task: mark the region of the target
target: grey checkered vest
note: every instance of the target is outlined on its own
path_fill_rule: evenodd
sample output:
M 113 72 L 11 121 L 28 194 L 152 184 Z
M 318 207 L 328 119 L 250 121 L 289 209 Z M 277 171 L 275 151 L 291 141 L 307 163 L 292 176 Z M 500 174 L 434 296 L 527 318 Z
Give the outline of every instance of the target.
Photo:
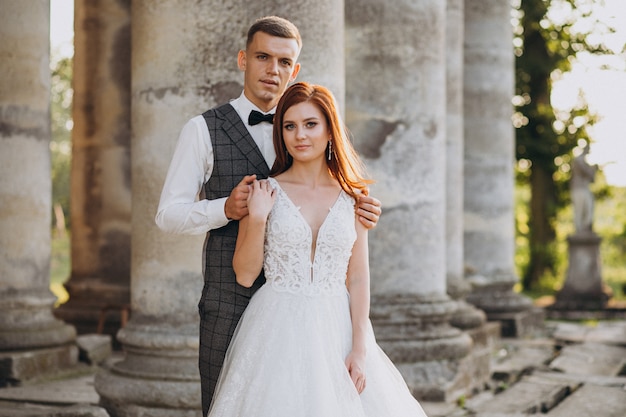
M 209 180 L 205 185 L 205 195 L 207 199 L 213 199 L 227 197 L 235 186 L 240 182 L 245 175 L 257 174 L 257 178 L 267 178 L 269 169 L 258 147 L 235 110 L 230 104 L 226 104 L 210 110 L 203 114 L 208 127 L 214 153 L 214 167 Z M 201 312 L 211 313 L 224 308 L 223 304 L 237 306 L 247 302 L 264 281 L 262 273 L 251 288 L 245 288 L 236 283 L 232 262 L 238 230 L 238 221 L 230 221 L 227 225 L 209 232 L 205 246 L 206 259 L 203 292 L 199 307 Z

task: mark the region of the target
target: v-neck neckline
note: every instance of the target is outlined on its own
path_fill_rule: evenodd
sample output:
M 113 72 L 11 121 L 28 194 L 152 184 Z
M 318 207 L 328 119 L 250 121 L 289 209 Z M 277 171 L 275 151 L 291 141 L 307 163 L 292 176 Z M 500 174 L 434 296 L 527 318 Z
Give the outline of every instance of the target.
M 306 226 L 309 234 L 311 250 L 312 250 L 311 263 L 314 265 L 317 254 L 317 248 L 320 236 L 333 210 L 338 204 L 344 191 L 341 188 L 333 204 L 329 208 L 327 213 L 318 230 L 314 241 L 313 238 L 313 231 L 311 226 L 301 212 L 300 207 L 296 205 L 294 201 L 290 198 L 288 194 L 282 187 L 279 181 L 272 177 L 270 177 L 271 180 L 276 183 L 276 184 L 288 202 L 296 211 L 299 217 Z

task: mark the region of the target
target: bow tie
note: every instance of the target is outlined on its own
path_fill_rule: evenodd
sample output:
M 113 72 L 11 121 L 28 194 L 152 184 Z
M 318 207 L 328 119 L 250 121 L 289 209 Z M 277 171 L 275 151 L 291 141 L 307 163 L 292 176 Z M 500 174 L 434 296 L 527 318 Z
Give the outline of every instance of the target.
M 262 122 L 267 122 L 271 124 L 273 123 L 274 113 L 265 115 L 255 110 L 252 110 L 249 116 L 248 120 L 248 124 L 252 126 L 256 125 Z

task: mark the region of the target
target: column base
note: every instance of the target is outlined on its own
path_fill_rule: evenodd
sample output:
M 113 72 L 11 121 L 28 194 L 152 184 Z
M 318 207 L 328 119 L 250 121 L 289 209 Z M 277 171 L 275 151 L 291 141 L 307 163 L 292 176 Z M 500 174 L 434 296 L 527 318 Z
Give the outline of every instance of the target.
M 56 298 L 47 288 L 43 290 L 24 290 L 10 289 L 0 292 L 0 351 L 24 350 L 46 348 L 65 345 L 74 341 L 76 337 L 76 332 L 75 328 L 55 318 L 51 312 Z
M 468 303 L 464 300 L 456 300 L 457 308 L 450 320 L 450 324 L 462 330 L 467 330 L 481 327 L 486 321 L 486 314 L 481 310 Z
M 469 391 L 469 378 L 465 377 L 462 361 L 470 351 L 472 342 L 470 336 L 449 325 L 449 319 L 457 304 L 444 295 L 421 296 L 411 295 L 386 295 L 373 297 L 371 315 L 378 343 L 399 369 L 414 396 L 420 400 L 435 401 L 445 401 L 454 400 Z
M 96 376 L 95 384 L 101 399 L 99 405 L 107 410 L 111 417 L 202 417 L 202 410 L 200 400 L 200 382 L 153 380 L 130 377 L 126 375 L 119 375 L 109 370 L 104 370 Z
M 122 344 L 126 354 L 124 359 L 111 364 L 96 376 L 95 387 L 101 399 L 101 404 L 114 417 L 192 417 L 201 416 L 201 392 L 198 365 L 198 348 L 199 340 L 197 323 L 175 324 L 167 323 L 157 324 L 139 324 L 138 318 L 133 318 L 118 334 L 118 338 Z

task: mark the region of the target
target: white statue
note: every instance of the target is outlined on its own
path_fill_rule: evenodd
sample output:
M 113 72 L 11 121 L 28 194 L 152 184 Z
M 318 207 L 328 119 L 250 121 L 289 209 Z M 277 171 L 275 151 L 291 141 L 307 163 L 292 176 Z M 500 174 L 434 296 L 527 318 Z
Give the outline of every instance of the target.
M 571 196 L 573 205 L 575 229 L 577 233 L 588 233 L 592 232 L 594 197 L 589 186 L 594 182 L 595 175 L 598 169 L 598 165 L 589 165 L 586 160 L 586 156 L 589 152 L 589 145 L 586 144 L 581 154 L 573 159 L 570 183 Z

